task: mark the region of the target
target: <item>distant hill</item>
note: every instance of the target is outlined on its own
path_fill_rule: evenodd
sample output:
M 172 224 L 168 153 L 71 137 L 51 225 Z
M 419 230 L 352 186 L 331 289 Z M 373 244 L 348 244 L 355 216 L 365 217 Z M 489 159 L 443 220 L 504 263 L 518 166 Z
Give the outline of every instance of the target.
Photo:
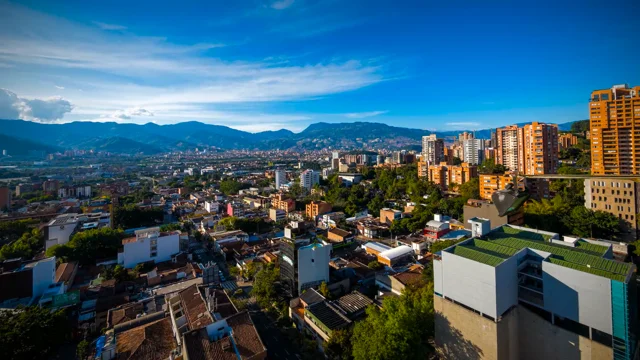
M 242 131 L 219 125 L 211 125 L 193 121 L 169 125 L 159 125 L 151 123 L 142 125 L 132 124 L 88 122 L 75 122 L 63 124 L 45 124 L 19 120 L 0 120 L 0 134 L 11 137 L 23 138 L 51 149 L 92 149 L 117 153 L 136 153 L 153 154 L 162 152 L 194 149 L 198 147 L 213 147 L 221 149 L 286 149 L 309 150 L 326 148 L 345 149 L 355 149 L 408 148 L 420 145 L 422 136 L 431 134 L 433 131 L 392 126 L 381 123 L 358 122 L 344 123 L 313 123 L 297 134 L 288 130 L 268 131 L 256 133 Z M 434 132 L 440 137 L 452 139 L 464 130 Z M 476 138 L 489 138 L 491 129 L 475 130 Z M 558 125 L 561 130 L 570 130 L 573 122 Z
M 55 152 L 60 150 L 58 147 L 50 146 L 37 142 L 17 137 L 0 134 L 0 156 L 2 150 L 6 150 L 9 156 L 28 156 L 34 154 L 34 152 L 39 153 L 43 152 L 46 154 Z

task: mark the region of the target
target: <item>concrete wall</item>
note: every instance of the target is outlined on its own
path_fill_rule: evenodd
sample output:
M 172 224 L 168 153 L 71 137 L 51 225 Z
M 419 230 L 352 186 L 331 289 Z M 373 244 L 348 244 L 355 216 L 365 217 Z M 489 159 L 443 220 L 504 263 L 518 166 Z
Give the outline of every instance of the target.
M 441 359 L 453 360 L 464 359 L 474 360 L 479 359 L 486 359 L 491 360 L 498 359 L 498 335 L 497 328 L 498 324 L 473 312 L 440 297 L 435 294 L 434 299 L 435 321 L 435 339 L 437 351 Z
M 436 260 L 434 257 L 433 262 L 434 286 L 434 292 L 438 294 L 442 295 L 443 291 L 443 282 L 442 277 L 443 279 L 442 261 L 440 260 Z
M 450 253 L 446 251 L 442 251 L 442 294 L 448 298 L 451 298 L 482 313 L 486 314 L 494 318 L 498 317 L 497 309 L 496 288 L 496 268 L 491 266 L 467 259 Z
M 330 279 L 329 274 L 329 266 L 331 246 L 324 246 L 317 244 L 301 247 L 298 251 L 298 291 L 301 292 L 301 287 L 306 284 L 311 283 L 319 283 L 323 281 L 328 283 Z
M 46 244 L 46 250 L 54 245 L 58 244 L 63 245 L 69 242 L 71 233 L 74 231 L 77 224 L 73 222 L 72 224 L 58 225 L 52 226 L 48 226 L 47 232 L 48 234 Z
M 496 312 L 498 316 L 500 316 L 512 307 L 518 304 L 518 277 L 517 268 L 518 256 L 513 256 L 497 266 L 496 268 Z
M 135 242 L 128 243 L 124 245 L 124 251 L 122 255 L 122 265 L 126 268 L 132 268 L 141 263 L 153 260 L 156 262 L 161 262 L 170 260 L 171 256 L 179 252 L 180 244 L 178 233 L 167 236 L 158 238 L 157 245 L 157 256 L 153 258 L 150 256 L 151 252 L 150 249 L 151 239 L 147 238 L 141 239 Z
M 609 279 L 547 262 L 542 262 L 545 309 L 553 313 L 607 333 L 612 335 L 611 283 Z
M 518 359 L 525 360 L 537 360 L 541 359 L 550 360 L 589 360 L 612 359 L 613 355 L 612 348 L 606 346 L 558 327 L 543 319 L 520 305 L 517 309 L 519 326 L 517 331 L 519 339 L 518 347 L 519 351 L 518 355 Z
M 33 267 L 32 275 L 33 277 L 33 296 L 38 296 L 42 295 L 49 286 L 55 282 L 56 260 L 55 256 L 50 258 L 38 261 Z

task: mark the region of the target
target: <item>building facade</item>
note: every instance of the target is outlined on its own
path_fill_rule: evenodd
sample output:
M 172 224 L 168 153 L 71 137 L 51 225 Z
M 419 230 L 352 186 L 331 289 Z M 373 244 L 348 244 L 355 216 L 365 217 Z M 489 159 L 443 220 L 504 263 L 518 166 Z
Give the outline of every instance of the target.
M 484 159 L 484 141 L 481 139 L 468 139 L 463 141 L 463 162 L 474 165 L 480 165 Z
M 591 157 L 591 174 L 596 175 L 633 175 L 640 174 L 640 136 L 635 130 L 640 124 L 640 85 L 632 88 L 626 85 L 615 85 L 610 89 L 592 91 L 589 105 L 590 117 Z
M 438 164 L 444 161 L 444 143 L 443 139 L 438 139 L 434 133 L 430 135 L 422 137 L 422 159 L 430 164 Z
M 526 175 L 534 175 L 553 174 L 557 173 L 559 163 L 558 160 L 558 128 L 556 124 L 548 124 L 533 122 L 518 129 L 520 142 L 518 148 L 519 150 L 518 159 L 519 166 L 518 171 Z
M 281 186 L 287 183 L 286 171 L 282 169 L 276 169 L 274 172 L 275 182 L 275 186 L 276 190 L 280 190 Z
M 457 166 L 452 165 L 448 165 L 445 163 L 441 163 L 438 165 L 430 165 L 428 168 L 428 179 L 444 190 L 449 190 L 456 191 L 452 187 L 452 185 L 461 185 L 469 181 L 473 178 L 478 176 L 477 166 L 466 163 L 463 163 Z
M 518 137 L 518 129 L 517 125 L 512 125 L 496 129 L 495 136 L 496 134 L 495 163 L 503 165 L 508 169 L 514 171 L 518 170 L 518 148 L 519 144 Z
M 610 213 L 618 217 L 623 224 L 621 236 L 624 240 L 633 241 L 637 239 L 638 226 L 637 215 L 640 211 L 640 198 L 637 196 L 640 188 L 640 178 L 636 179 L 612 177 L 592 177 L 584 180 L 585 204 L 586 208 L 596 211 L 598 210 Z
M 558 136 L 558 140 L 559 150 L 566 149 L 578 144 L 578 140 L 577 136 L 570 133 L 566 133 Z
M 633 359 L 637 348 L 637 295 L 634 265 L 612 260 L 613 254 L 611 245 L 605 242 L 566 237 L 562 238 L 557 234 L 508 225 L 492 229 L 488 219 L 471 218 L 473 238 L 459 243 L 434 255 L 434 304 L 436 315 L 436 346 L 442 358 L 545 359 Z
M 158 227 L 134 231 L 136 236 L 128 238 L 122 240 L 122 249 L 118 254 L 118 263 L 127 269 L 134 268 L 137 264 L 152 261 L 156 263 L 171 260 L 171 256 L 180 252 L 180 231 L 166 232 L 161 232 Z
M 490 200 L 493 193 L 499 190 L 505 189 L 508 184 L 512 184 L 515 173 L 506 173 L 502 174 L 479 174 L 479 179 L 480 199 Z M 521 191 L 525 189 L 524 179 L 519 176 L 518 181 L 518 187 Z
M 323 201 L 312 201 L 306 205 L 306 211 L 305 213 L 308 218 L 315 220 L 318 216 L 326 213 L 331 212 L 332 208 L 331 204 L 327 202 Z
M 6 187 L 0 187 L 0 211 L 5 211 L 3 210 L 8 209 L 11 207 L 12 197 L 12 192 L 10 188 Z
M 300 176 L 300 184 L 302 187 L 308 191 L 311 191 L 314 185 L 319 184 L 319 177 L 320 175 L 318 171 L 308 169 L 304 171 L 303 171 Z

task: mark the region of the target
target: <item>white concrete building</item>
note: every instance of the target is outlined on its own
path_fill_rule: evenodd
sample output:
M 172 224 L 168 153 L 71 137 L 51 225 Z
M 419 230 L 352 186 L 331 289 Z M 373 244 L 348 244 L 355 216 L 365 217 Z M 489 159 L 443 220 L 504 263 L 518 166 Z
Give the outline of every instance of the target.
M 219 211 L 219 204 L 218 202 L 210 201 L 205 201 L 204 203 L 204 207 L 207 212 L 212 213 L 218 213 Z
M 75 232 L 98 228 L 106 226 L 110 226 L 110 213 L 96 213 L 84 214 L 71 213 L 60 215 L 50 221 L 45 228 L 44 234 L 45 236 L 45 248 L 47 249 L 55 245 L 62 245 L 68 243 Z
M 300 183 L 302 187 L 309 191 L 313 188 L 314 185 L 319 184 L 319 172 L 312 170 L 308 169 L 304 171 L 303 171 L 300 176 Z
M 468 163 L 473 165 L 477 165 L 481 164 L 484 159 L 484 141 L 481 139 L 469 139 L 463 141 L 463 162 Z
M 137 264 L 150 261 L 161 262 L 170 260 L 172 255 L 177 254 L 180 250 L 180 231 L 161 233 L 159 227 L 154 227 L 135 231 L 135 237 L 127 238 L 122 240 L 123 249 L 118 254 L 118 263 L 126 268 L 134 268 Z
M 286 171 L 282 169 L 276 169 L 274 173 L 275 173 L 275 186 L 276 190 L 280 190 L 281 186 L 287 183 Z
M 300 294 L 304 289 L 315 287 L 319 285 L 323 282 L 329 283 L 329 263 L 330 259 L 331 245 L 324 245 L 320 243 L 315 243 L 309 245 L 303 246 L 298 249 L 297 267 L 298 273 L 298 293 Z

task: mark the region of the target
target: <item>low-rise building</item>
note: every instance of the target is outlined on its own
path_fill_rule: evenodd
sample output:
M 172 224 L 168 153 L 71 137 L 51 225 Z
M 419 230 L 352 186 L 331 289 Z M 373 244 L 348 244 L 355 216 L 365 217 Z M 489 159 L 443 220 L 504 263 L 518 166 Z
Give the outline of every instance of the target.
M 315 221 L 317 217 L 326 213 L 331 212 L 332 208 L 331 204 L 327 202 L 323 201 L 312 201 L 306 205 L 306 211 L 305 213 L 307 217 Z
M 279 209 L 275 209 L 271 208 L 273 209 L 269 209 L 269 218 L 273 221 L 278 222 L 283 220 L 286 219 L 286 211 Z
M 287 196 L 280 193 L 280 194 L 273 195 L 271 199 L 271 204 L 272 208 L 279 209 L 283 210 L 288 213 L 294 211 L 295 209 L 295 200 Z
M 479 174 L 479 182 L 480 198 L 486 200 L 490 200 L 494 192 L 505 189 L 509 184 L 513 184 L 515 173 L 506 173 L 502 174 Z M 519 190 L 525 190 L 524 178 L 519 177 L 517 181 Z
M 56 273 L 56 257 L 51 257 L 35 261 L 23 261 L 19 258 L 6 260 L 0 264 L 0 308 L 13 308 L 18 304 L 26 305 L 37 304 L 41 296 L 55 283 Z M 58 288 L 61 294 L 64 289 Z
M 342 247 L 347 246 L 353 242 L 355 238 L 353 234 L 349 231 L 338 228 L 333 228 L 328 230 L 327 237 L 328 241 L 334 249 Z
M 381 223 L 385 223 L 390 225 L 393 221 L 398 220 L 402 217 L 402 211 L 389 208 L 382 208 L 380 211 L 380 221 Z
M 233 217 L 242 217 L 245 215 L 244 204 L 240 202 L 229 202 L 227 205 L 227 215 Z
M 110 213 L 91 213 L 87 214 L 69 213 L 58 216 L 50 221 L 44 228 L 45 250 L 55 245 L 63 245 L 67 243 L 75 233 L 83 231 L 111 226 L 111 218 Z
M 497 207 L 489 201 L 485 200 L 469 199 L 463 208 L 463 219 L 470 219 L 476 217 L 488 218 L 494 226 L 499 226 L 508 224 L 515 225 L 524 225 L 524 201 L 521 197 L 519 201 L 503 216 L 500 216 Z M 465 223 L 465 228 L 471 230 L 471 225 L 469 222 Z
M 171 260 L 171 256 L 180 252 L 180 231 L 165 232 L 161 232 L 159 228 L 155 227 L 135 231 L 135 236 L 128 238 L 122 240 L 123 249 L 118 253 L 118 263 L 126 268 L 133 268 L 138 264 L 152 261 L 156 263 Z

